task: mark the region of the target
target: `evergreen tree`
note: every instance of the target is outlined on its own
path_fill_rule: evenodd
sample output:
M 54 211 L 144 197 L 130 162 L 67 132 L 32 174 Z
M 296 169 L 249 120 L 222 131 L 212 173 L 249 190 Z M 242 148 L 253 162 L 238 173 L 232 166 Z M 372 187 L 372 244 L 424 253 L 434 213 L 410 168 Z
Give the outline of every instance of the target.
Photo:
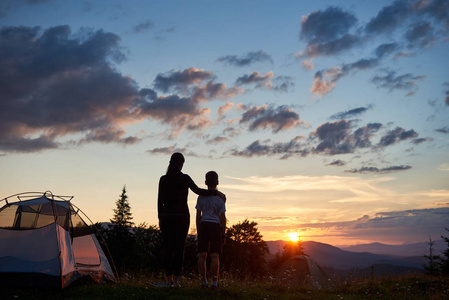
M 448 248 L 442 252 L 442 257 L 439 258 L 440 262 L 439 263 L 439 268 L 441 272 L 443 275 L 448 276 L 449 274 L 449 237 L 441 236 L 441 237 L 446 244 L 447 244 Z M 447 228 L 444 229 L 449 232 L 449 229 Z
M 423 255 L 428 259 L 428 263 L 423 265 L 425 272 L 429 275 L 435 275 L 439 272 L 438 260 L 440 260 L 439 256 L 434 254 L 434 250 L 433 247 L 436 241 L 432 241 L 431 237 L 429 237 L 429 242 L 426 243 L 429 245 L 429 255 Z
M 122 192 L 119 198 L 116 202 L 116 204 L 117 208 L 113 210 L 114 212 L 114 217 L 110 220 L 112 224 L 127 227 L 134 225 L 135 224 L 131 221 L 133 218 L 131 212 L 131 208 L 128 201 L 128 197 L 126 193 L 126 185 L 122 188 Z
M 124 186 L 120 196 L 116 203 L 117 208 L 113 210 L 115 215 L 110 220 L 111 224 L 107 233 L 106 241 L 116 266 L 119 271 L 125 270 L 131 267 L 132 253 L 134 245 L 134 238 L 130 228 L 133 224 L 132 219 L 131 208 L 128 201 L 128 197 L 126 193 L 126 186 Z

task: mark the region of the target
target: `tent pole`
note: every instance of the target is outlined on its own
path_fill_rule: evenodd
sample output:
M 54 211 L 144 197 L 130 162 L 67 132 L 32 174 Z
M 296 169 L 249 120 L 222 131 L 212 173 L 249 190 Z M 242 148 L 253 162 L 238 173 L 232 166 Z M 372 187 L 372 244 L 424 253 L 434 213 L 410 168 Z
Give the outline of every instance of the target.
M 54 197 L 52 193 L 48 191 L 46 191 L 44 195 L 50 202 L 52 206 L 53 213 L 55 226 L 57 238 L 58 256 L 60 264 L 60 270 L 59 272 L 61 280 L 61 291 L 64 287 L 63 272 L 63 265 L 61 255 L 60 241 L 60 237 L 57 220 L 58 220 L 57 212 L 56 209 L 54 201 Z M 50 199 L 47 197 L 47 193 L 49 192 L 51 195 L 52 199 Z

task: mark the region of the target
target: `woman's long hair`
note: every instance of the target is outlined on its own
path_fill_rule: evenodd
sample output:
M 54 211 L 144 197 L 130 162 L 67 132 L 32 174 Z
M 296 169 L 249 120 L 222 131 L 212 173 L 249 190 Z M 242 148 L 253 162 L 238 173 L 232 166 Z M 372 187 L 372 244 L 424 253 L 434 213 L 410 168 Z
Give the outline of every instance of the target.
M 176 175 L 180 173 L 181 173 L 181 168 L 185 161 L 184 157 L 181 153 L 177 152 L 172 154 L 169 165 L 167 169 L 166 175 Z

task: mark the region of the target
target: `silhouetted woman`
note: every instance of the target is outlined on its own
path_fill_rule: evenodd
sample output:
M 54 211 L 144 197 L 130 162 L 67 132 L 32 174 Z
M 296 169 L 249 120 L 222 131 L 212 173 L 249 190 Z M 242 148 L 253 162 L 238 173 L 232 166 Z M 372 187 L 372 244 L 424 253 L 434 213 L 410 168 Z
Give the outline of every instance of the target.
M 168 283 L 171 286 L 179 287 L 178 277 L 180 275 L 183 263 L 185 242 L 190 224 L 190 215 L 187 202 L 189 188 L 195 193 L 203 196 L 218 195 L 225 200 L 225 196 L 222 192 L 198 188 L 190 176 L 181 172 L 185 159 L 181 153 L 174 153 L 171 157 L 166 175 L 162 176 L 159 181 L 158 204 L 158 211 L 159 225 L 162 232 L 165 247 L 164 256 L 164 268 Z

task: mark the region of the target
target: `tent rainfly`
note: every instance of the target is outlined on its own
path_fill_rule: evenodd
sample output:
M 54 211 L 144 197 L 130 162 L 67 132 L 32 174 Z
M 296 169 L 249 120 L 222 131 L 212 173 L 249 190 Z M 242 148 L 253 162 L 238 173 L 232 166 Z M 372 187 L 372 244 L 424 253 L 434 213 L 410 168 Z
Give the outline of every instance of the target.
M 18 283 L 22 285 L 39 286 L 46 286 L 63 289 L 76 280 L 83 277 L 89 277 L 98 282 L 116 282 L 117 278 L 96 236 L 80 215 L 81 214 L 92 224 L 90 220 L 81 210 L 71 203 L 72 196 L 55 196 L 50 192 L 43 193 L 21 193 L 0 200 L 0 283 Z M 11 198 L 17 196 L 17 200 Z

